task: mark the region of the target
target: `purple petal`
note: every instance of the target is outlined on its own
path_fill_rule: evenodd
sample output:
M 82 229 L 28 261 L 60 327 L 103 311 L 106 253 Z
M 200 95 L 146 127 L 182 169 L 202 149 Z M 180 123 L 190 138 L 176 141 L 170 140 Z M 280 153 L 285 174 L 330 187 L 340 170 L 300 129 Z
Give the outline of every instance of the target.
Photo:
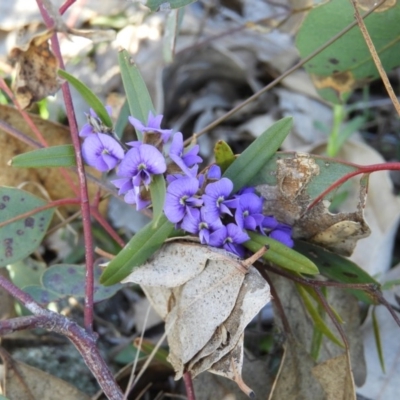
M 275 230 L 269 234 L 269 238 L 270 237 L 278 241 L 291 248 L 292 246 L 293 248 L 294 243 L 292 239 L 290 234 L 286 231 L 280 230 Z
M 138 119 L 134 117 L 130 116 L 129 115 L 128 119 L 132 126 L 137 130 L 141 132 L 145 129 L 145 125 Z
M 215 164 L 213 165 L 212 165 L 208 171 L 207 176 L 208 179 L 213 180 L 217 180 L 221 178 L 221 170 L 219 166 Z

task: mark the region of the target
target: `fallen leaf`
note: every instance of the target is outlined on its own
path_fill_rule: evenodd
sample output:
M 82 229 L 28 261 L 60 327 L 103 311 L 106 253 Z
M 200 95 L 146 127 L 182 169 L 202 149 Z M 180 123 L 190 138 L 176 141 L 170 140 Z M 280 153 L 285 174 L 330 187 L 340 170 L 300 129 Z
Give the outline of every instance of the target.
M 255 269 L 231 254 L 224 251 L 197 244 L 177 241 L 166 244 L 146 263 L 134 270 L 123 282 L 131 282 L 140 283 L 150 302 L 166 322 L 166 329 L 170 352 L 168 358 L 175 370 L 175 379 L 181 378 L 184 372 L 190 371 L 193 377 L 206 370 L 234 380 L 245 393 L 252 394 L 251 389 L 246 386 L 241 377 L 243 357 L 243 333 L 245 328 L 258 312 L 270 299 L 269 286 Z
M 352 212 L 332 214 L 327 207 L 331 204 L 327 201 L 321 201 L 310 209 L 307 208 L 312 203 L 312 198 L 308 191 L 314 179 L 320 175 L 320 167 L 312 155 L 301 153 L 295 153 L 289 157 L 276 158 L 276 185 L 259 185 L 255 187 L 265 200 L 263 210 L 264 215 L 272 215 L 280 221 L 293 226 L 293 237 L 313 242 L 341 255 L 350 256 L 355 247 L 358 240 L 369 235 L 370 230 L 363 216 L 367 188 L 366 185 L 360 185 L 359 192 L 359 200 L 356 211 Z
M 21 362 L 14 360 L 4 349 L 0 347 L 0 357 L 2 358 L 5 368 L 5 380 L 4 393 L 9 400 L 52 400 L 56 399 L 71 400 L 90 400 L 90 397 L 80 391 L 68 383 L 56 377 Z
M 319 381 L 321 384 L 325 393 L 325 400 L 356 400 L 356 396 L 352 372 L 350 363 L 346 353 L 341 355 L 319 364 L 313 368 L 312 373 Z
M 0 176 L 0 186 L 7 186 L 16 187 L 25 182 L 33 182 L 44 187 L 49 196 L 53 200 L 74 197 L 74 193 L 64 180 L 60 178 L 60 168 L 13 168 L 8 165 L 8 161 L 17 154 L 33 150 L 33 148 L 11 136 L 0 128 L 0 147 L 2 150 L 0 153 L 0 167 L 3 172 Z M 71 143 L 70 132 L 68 128 L 60 124 L 45 120 L 36 115 L 30 114 L 30 118 L 42 134 L 50 146 L 53 146 Z M 30 138 L 36 140 L 35 135 L 22 117 L 18 110 L 9 106 L 0 105 L 0 120 L 26 135 Z M 88 181 L 89 194 L 91 199 L 97 192 L 97 185 Z M 29 190 L 34 194 L 43 197 L 43 194 L 34 185 L 30 185 Z M 101 173 L 92 168 L 86 170 L 96 177 L 101 178 Z M 78 206 L 67 206 L 65 209 L 69 212 L 75 212 Z M 107 207 L 107 202 L 102 202 L 99 209 L 104 213 Z M 69 172 L 76 185 L 78 181 L 74 173 Z
M 48 41 L 54 33 L 53 29 L 42 32 L 36 33 L 31 37 L 18 46 L 13 48 L 10 53 L 10 59 L 16 63 L 16 77 L 13 88 L 16 98 L 23 109 L 27 108 L 37 101 L 56 93 L 60 87 L 60 80 L 57 74 L 58 66 L 58 62 L 49 45 Z

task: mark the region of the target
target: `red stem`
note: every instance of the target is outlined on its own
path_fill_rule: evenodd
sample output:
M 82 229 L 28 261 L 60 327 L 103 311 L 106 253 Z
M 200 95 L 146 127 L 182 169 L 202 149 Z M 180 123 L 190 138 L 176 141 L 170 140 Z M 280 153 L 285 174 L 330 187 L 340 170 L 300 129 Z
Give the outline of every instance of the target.
M 92 331 L 93 317 L 93 301 L 94 279 L 94 255 L 93 242 L 91 230 L 90 205 L 89 203 L 86 178 L 84 170 L 77 123 L 75 117 L 71 93 L 68 84 L 64 82 L 62 89 L 71 135 L 73 145 L 75 150 L 81 202 L 81 206 L 83 229 L 85 248 L 86 269 L 85 284 L 84 321 L 85 327 L 89 333 Z M 65 68 L 56 32 L 51 39 L 52 47 L 62 69 L 66 69 Z M 42 0 L 36 0 L 42 16 L 46 24 L 49 29 L 54 26 L 54 22 L 43 5 Z
M 353 177 L 362 174 L 366 174 L 374 172 L 390 170 L 400 170 L 400 162 L 392 162 L 390 163 L 374 164 L 366 166 L 357 165 L 355 164 L 351 164 L 358 168 L 357 170 L 349 173 L 343 176 L 331 185 L 317 197 L 316 197 L 308 207 L 306 212 L 313 207 L 320 201 L 329 193 Z
M 187 398 L 187 400 L 195 400 L 195 394 L 194 390 L 193 383 L 190 372 L 186 372 L 185 374 L 184 372 L 183 378 L 186 390 Z

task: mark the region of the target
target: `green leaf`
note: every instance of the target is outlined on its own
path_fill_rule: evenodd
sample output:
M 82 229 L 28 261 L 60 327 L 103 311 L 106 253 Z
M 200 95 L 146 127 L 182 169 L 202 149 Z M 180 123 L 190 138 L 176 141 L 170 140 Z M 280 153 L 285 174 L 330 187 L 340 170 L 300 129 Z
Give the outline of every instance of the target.
M 79 93 L 87 103 L 94 111 L 100 119 L 107 127 L 112 128 L 113 124 L 111 119 L 105 107 L 99 99 L 87 86 L 70 74 L 63 70 L 58 70 L 58 75 L 67 80 Z
M 184 8 L 181 9 L 171 10 L 168 14 L 166 19 L 164 31 L 163 44 L 163 57 L 166 64 L 169 64 L 173 62 L 175 54 L 175 49 L 176 41 L 184 14 Z
M 158 222 L 163 214 L 163 211 L 166 193 L 166 184 L 163 174 L 153 175 L 152 181 L 150 185 L 150 190 L 153 209 L 153 214 L 154 226 L 156 227 Z
M 356 26 L 316 56 L 305 65 L 306 71 L 310 73 L 320 94 L 324 99 L 338 104 L 344 101 L 348 95 L 354 88 L 359 87 L 378 77 L 379 75 L 359 28 Z M 354 21 L 354 10 L 351 3 L 347 0 L 334 0 L 320 5 L 309 12 L 298 32 L 296 43 L 302 59 L 306 57 Z M 365 23 L 384 68 L 388 71 L 400 65 L 400 43 L 398 39 L 400 35 L 400 5 L 397 1 L 393 6 L 379 12 L 374 12 L 365 19 Z
M 329 328 L 326 323 L 321 316 L 318 311 L 313 305 L 310 298 L 308 293 L 301 285 L 296 283 L 296 286 L 306 308 L 314 323 L 314 326 L 328 338 L 334 343 L 339 346 L 345 348 L 344 344 L 339 340 Z
M 250 240 L 244 243 L 244 246 L 255 253 L 257 251 L 264 245 L 268 246 L 269 248 L 263 256 L 264 259 L 284 269 L 298 273 L 301 273 L 313 275 L 319 273 L 317 266 L 308 258 L 294 250 L 271 238 L 248 231 L 248 235 L 250 236 Z
M 148 1 L 144 4 L 148 7 L 149 7 L 152 12 L 158 11 L 161 5 L 164 5 L 170 8 L 170 9 L 174 9 L 183 7 L 196 1 L 197 0 L 171 0 L 167 1 L 163 0 L 146 0 Z
M 126 50 L 120 50 L 118 57 L 123 84 L 129 106 L 130 114 L 145 124 L 147 123 L 148 117 L 150 110 L 155 115 L 156 113 L 149 92 L 137 66 L 134 62 L 133 59 Z M 137 132 L 139 140 L 142 138 L 141 132 Z
M 35 150 L 18 155 L 12 158 L 9 164 L 14 167 L 34 168 L 49 167 L 70 167 L 76 165 L 74 146 L 67 144 L 69 145 L 62 145 L 49 147 Z
M 162 216 L 156 225 L 153 220 L 136 234 L 135 234 L 129 242 L 116 257 L 112 260 L 104 271 L 100 278 L 100 283 L 106 286 L 119 282 L 129 275 L 135 267 L 139 266 L 145 262 L 155 251 L 159 249 L 164 242 L 172 232 L 174 227 L 172 223 L 167 220 L 165 216 Z
M 10 264 L 14 263 L 28 256 L 40 245 L 42 240 L 46 233 L 55 209 L 47 209 L 15 221 L 5 225 L 0 228 L 0 242 L 2 245 L 0 249 L 0 265 L 4 266 Z M 25 191 L 19 189 L 4 187 L 0 187 L 0 223 L 31 211 L 47 204 L 47 202 Z
M 115 124 L 115 133 L 118 138 L 121 139 L 125 129 L 128 123 L 128 118 L 130 114 L 129 105 L 127 101 L 128 100 L 125 100 L 118 116 L 117 120 Z
M 47 304 L 53 301 L 57 301 L 70 296 L 82 299 L 85 295 L 85 280 L 86 270 L 83 265 L 65 264 L 58 264 L 46 269 L 42 275 L 41 280 L 41 285 L 30 285 L 23 288 L 23 290 L 31 295 L 35 300 L 41 304 Z M 96 265 L 94 271 L 94 301 L 99 302 L 112 296 L 123 287 L 120 283 L 107 287 L 99 284 L 99 278 L 102 272 L 100 266 Z
M 220 140 L 215 144 L 214 151 L 214 155 L 216 160 L 216 164 L 221 168 L 221 172 L 224 173 L 227 169 L 235 160 L 235 155 L 230 147 L 225 141 Z
M 337 282 L 348 284 L 373 284 L 379 287 L 379 283 L 369 275 L 369 274 L 347 258 L 331 252 L 317 245 L 301 241 L 295 241 L 294 249 L 300 253 L 313 260 L 322 275 Z M 368 293 L 360 289 L 346 289 L 356 296 L 361 301 L 371 304 L 378 304 L 377 298 L 376 300 Z
M 234 184 L 233 192 L 237 191 L 244 186 L 249 184 L 250 180 L 256 175 L 267 162 L 277 151 L 286 137 L 289 133 L 292 127 L 293 121 L 292 117 L 287 117 L 280 120 L 275 123 L 253 142 L 229 167 L 225 172 L 223 176 L 231 179 Z
M 372 320 L 374 336 L 376 345 L 381 368 L 384 374 L 386 373 L 385 368 L 384 355 L 383 355 L 381 338 L 379 324 L 376 317 L 376 307 L 373 307 L 372 314 Z

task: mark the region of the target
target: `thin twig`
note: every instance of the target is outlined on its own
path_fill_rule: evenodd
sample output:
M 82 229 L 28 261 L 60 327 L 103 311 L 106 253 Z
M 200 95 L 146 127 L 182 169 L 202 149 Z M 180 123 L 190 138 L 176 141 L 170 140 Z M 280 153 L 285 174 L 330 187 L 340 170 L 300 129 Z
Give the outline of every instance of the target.
M 400 105 L 399 101 L 396 96 L 387 75 L 370 36 L 362 17 L 361 17 L 357 7 L 358 0 L 351 0 L 355 13 L 355 17 L 359 26 L 361 32 L 368 48 L 375 64 L 390 98 L 399 116 L 400 116 Z
M 195 392 L 194 390 L 192 378 L 190 372 L 186 372 L 185 374 L 184 372 L 183 378 L 186 389 L 187 399 L 190 400 L 195 400 Z

